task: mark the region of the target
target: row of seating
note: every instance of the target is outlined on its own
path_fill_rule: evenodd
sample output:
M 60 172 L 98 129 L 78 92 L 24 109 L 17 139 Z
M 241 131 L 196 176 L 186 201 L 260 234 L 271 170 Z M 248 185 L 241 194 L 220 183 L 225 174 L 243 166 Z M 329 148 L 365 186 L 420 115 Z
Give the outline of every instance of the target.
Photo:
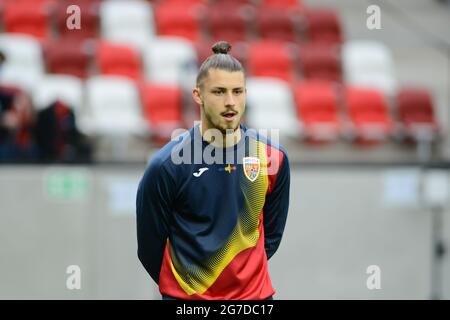
M 32 91 L 33 87 L 46 72 L 68 74 L 84 78 L 90 74 L 114 74 L 138 78 L 141 72 L 141 56 L 144 60 L 142 66 L 146 79 L 158 83 L 180 84 L 192 88 L 197 70 L 197 57 L 194 46 L 187 40 L 181 38 L 167 37 L 157 37 L 147 46 L 142 54 L 130 47 L 102 42 L 97 48 L 87 41 L 76 45 L 61 45 L 64 43 L 48 43 L 42 51 L 40 44 L 33 38 L 28 36 L 11 34 L 0 34 L 0 50 L 6 55 L 6 61 L 0 74 L 0 83 L 8 85 L 16 85 L 27 91 Z M 90 57 L 97 55 L 96 71 L 87 72 L 90 66 Z
M 332 82 L 316 80 L 303 81 L 293 84 L 273 78 L 257 77 L 249 77 L 247 84 L 247 109 L 245 120 L 250 127 L 261 129 L 281 129 L 281 134 L 303 139 L 313 143 L 331 142 L 343 137 L 357 142 L 368 143 L 383 142 L 391 137 L 418 140 L 439 138 L 440 130 L 436 120 L 431 95 L 427 90 L 419 88 L 403 88 L 398 91 L 393 103 L 378 89 L 338 85 Z M 185 105 L 181 88 L 174 85 L 164 85 L 147 82 L 137 82 L 125 77 L 109 76 L 96 76 L 83 81 L 75 77 L 58 75 L 48 75 L 41 80 L 33 92 L 33 104 L 40 109 L 58 100 L 73 107 L 78 118 L 80 129 L 85 133 L 91 135 L 145 135 L 152 131 L 161 142 L 169 139 L 174 129 L 193 125 L 185 123 L 184 117 Z
M 423 88 L 405 87 L 399 89 L 394 98 L 390 99 L 379 90 L 369 87 L 342 86 L 335 83 L 317 80 L 300 82 L 292 86 L 283 81 L 271 78 L 250 78 L 247 85 L 248 93 L 248 103 L 247 118 L 250 125 L 257 128 L 270 128 L 279 129 L 293 137 L 302 136 L 307 142 L 318 143 L 335 141 L 341 137 L 360 143 L 367 144 L 379 143 L 392 138 L 412 141 L 425 140 L 432 141 L 438 139 L 441 133 L 439 126 L 437 122 L 430 92 Z
M 126 76 L 136 80 L 145 78 L 156 83 L 184 84 L 187 88 L 193 85 L 197 66 L 211 54 L 210 43 L 199 43 L 195 46 L 187 40 L 176 37 L 156 37 L 141 50 L 128 45 L 105 41 L 94 42 L 90 41 L 77 42 L 57 40 L 45 43 L 41 49 L 40 42 L 29 36 L 5 33 L 0 35 L 0 49 L 7 58 L 0 81 L 16 85 L 29 89 L 44 72 L 59 74 L 68 74 L 83 78 L 98 74 L 105 74 Z M 270 76 L 292 82 L 301 79 L 318 79 L 334 81 L 343 81 L 352 85 L 372 86 L 389 95 L 395 93 L 397 85 L 392 56 L 387 47 L 378 42 L 358 41 L 345 42 L 341 47 L 328 44 L 309 43 L 301 45 L 295 45 L 284 42 L 272 41 L 259 41 L 237 45 L 232 52 L 243 64 L 250 76 Z
M 313 41 L 342 42 L 341 24 L 336 11 L 326 8 L 311 8 L 303 6 L 301 1 L 262 1 L 257 5 L 250 1 L 186 1 L 174 0 L 149 2 L 133 0 L 128 1 L 70 0 L 57 1 L 53 0 L 19 0 L 15 1 L 3 0 L 2 11 L 4 32 L 29 34 L 41 39 L 57 36 L 64 39 L 85 38 L 101 38 L 113 41 L 125 42 L 136 45 L 141 45 L 156 35 L 181 36 L 193 41 L 200 41 L 204 39 L 226 39 L 233 42 L 249 40 L 257 37 L 297 42 L 307 39 Z M 67 26 L 67 20 L 76 21 L 70 17 L 73 12 L 72 5 L 77 5 L 81 14 L 81 29 L 72 29 Z

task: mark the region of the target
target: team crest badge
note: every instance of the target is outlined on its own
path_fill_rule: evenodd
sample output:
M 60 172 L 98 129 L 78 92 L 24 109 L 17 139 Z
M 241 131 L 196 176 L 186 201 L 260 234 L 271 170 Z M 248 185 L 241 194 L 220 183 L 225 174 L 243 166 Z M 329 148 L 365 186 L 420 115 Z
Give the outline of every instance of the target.
M 243 160 L 243 167 L 245 176 L 252 182 L 256 180 L 259 174 L 260 170 L 260 161 L 258 158 L 254 157 L 244 157 Z

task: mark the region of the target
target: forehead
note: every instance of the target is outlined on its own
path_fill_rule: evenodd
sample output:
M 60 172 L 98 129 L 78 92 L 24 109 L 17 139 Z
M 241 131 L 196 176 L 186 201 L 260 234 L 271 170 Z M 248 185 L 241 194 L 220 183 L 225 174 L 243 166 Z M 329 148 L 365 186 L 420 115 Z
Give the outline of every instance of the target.
M 207 87 L 235 88 L 241 87 L 245 87 L 245 77 L 243 71 L 234 71 L 232 72 L 224 70 L 218 69 L 211 69 L 208 71 L 208 75 L 205 79 L 204 84 Z

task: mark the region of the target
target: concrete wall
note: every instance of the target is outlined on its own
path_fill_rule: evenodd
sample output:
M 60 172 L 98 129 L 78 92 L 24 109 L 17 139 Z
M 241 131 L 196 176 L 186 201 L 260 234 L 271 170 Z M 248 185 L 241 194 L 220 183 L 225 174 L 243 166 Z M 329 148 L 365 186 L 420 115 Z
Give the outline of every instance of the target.
M 418 194 L 419 171 L 414 168 L 394 167 L 310 167 L 294 166 L 292 170 L 292 194 L 288 222 L 281 246 L 269 265 L 278 299 L 428 299 L 430 295 L 430 280 L 432 249 L 430 212 L 421 208 Z M 2 166 L 0 172 L 0 299 L 158 299 L 159 295 L 154 285 L 137 259 L 134 206 L 135 189 L 144 167 L 46 167 Z M 66 285 L 67 275 L 66 268 L 70 265 L 78 265 L 81 269 L 81 290 L 67 290 Z M 378 265 L 381 270 L 381 290 L 368 290 L 366 286 L 367 275 L 366 270 L 369 265 Z M 444 263 L 443 298 L 450 299 L 450 258 L 447 254 Z M 443 233 L 448 246 L 450 236 L 449 211 L 444 213 Z

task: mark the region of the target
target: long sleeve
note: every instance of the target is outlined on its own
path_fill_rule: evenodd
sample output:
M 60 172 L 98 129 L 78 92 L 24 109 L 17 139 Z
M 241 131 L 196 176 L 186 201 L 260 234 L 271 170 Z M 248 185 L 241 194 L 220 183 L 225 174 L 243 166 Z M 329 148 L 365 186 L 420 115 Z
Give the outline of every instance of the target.
M 283 153 L 282 161 L 278 173 L 276 177 L 275 184 L 272 190 L 268 195 L 263 209 L 264 215 L 263 224 L 264 222 L 265 247 L 267 258 L 270 259 L 278 248 L 281 241 L 285 226 L 288 212 L 289 202 L 290 178 L 290 169 L 287 155 Z
M 173 178 L 161 164 L 161 160 L 157 159 L 150 164 L 139 184 L 136 201 L 138 256 L 142 264 L 155 282 L 159 284 L 159 278 L 164 251 L 168 236 L 168 225 L 173 205 L 175 191 Z

